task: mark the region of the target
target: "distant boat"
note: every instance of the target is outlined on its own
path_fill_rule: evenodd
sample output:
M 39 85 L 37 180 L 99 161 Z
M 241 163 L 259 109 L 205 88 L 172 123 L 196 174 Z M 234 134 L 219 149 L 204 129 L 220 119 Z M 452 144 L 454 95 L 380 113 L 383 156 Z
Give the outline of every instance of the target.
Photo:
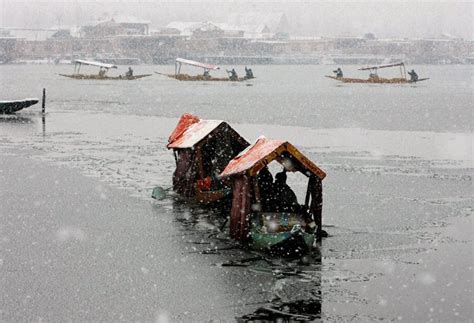
M 83 79 L 92 80 L 133 80 L 145 77 L 151 76 L 153 74 L 131 75 L 107 76 L 107 72 L 111 69 L 117 69 L 116 65 L 93 61 L 79 60 L 75 60 L 74 73 L 69 75 L 65 74 L 59 74 L 59 75 L 70 78 L 85 80 Z M 80 69 L 82 65 L 87 65 L 92 66 L 99 67 L 99 74 L 81 74 Z
M 406 75 L 406 71 L 404 63 L 398 63 L 386 65 L 374 66 L 359 68 L 359 70 L 366 70 L 370 71 L 369 79 L 352 78 L 333 76 L 326 75 L 326 77 L 332 79 L 345 83 L 363 83 L 386 84 L 398 84 L 415 83 L 427 80 L 430 78 L 424 78 L 408 79 Z M 378 69 L 393 67 L 397 67 L 398 65 L 400 68 L 400 72 L 401 76 L 397 78 L 384 78 L 378 76 Z
M 16 100 L 4 101 L 0 101 L 0 113 L 3 114 L 11 114 L 28 107 L 38 103 L 39 101 L 38 99 L 34 98 L 28 98 L 30 99 Z
M 208 73 L 212 70 L 219 70 L 220 68 L 219 66 L 195 61 L 181 58 L 177 58 L 175 62 L 175 74 L 168 74 L 157 72 L 155 72 L 156 74 L 163 75 L 176 79 L 180 81 L 224 81 L 239 82 L 244 81 L 250 79 L 245 77 L 239 77 L 235 79 L 231 79 L 230 77 L 213 77 Z M 182 64 L 203 68 L 204 73 L 200 75 L 190 75 L 181 73 Z

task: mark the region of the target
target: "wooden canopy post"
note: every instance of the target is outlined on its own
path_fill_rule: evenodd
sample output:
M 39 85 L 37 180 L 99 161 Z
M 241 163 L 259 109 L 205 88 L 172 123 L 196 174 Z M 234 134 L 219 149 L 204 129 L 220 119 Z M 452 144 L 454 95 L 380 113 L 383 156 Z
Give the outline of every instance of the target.
M 234 179 L 233 190 L 233 196 L 230 220 L 230 233 L 231 237 L 239 241 L 243 242 L 248 239 L 249 227 L 248 219 L 251 209 L 251 179 L 245 175 L 240 175 Z
M 317 237 L 320 238 L 323 232 L 322 229 L 322 205 L 323 207 L 322 184 L 321 180 L 318 176 L 311 175 L 309 180 L 308 187 L 308 191 L 311 198 L 311 202 L 309 208 L 310 212 L 313 216 L 313 218 L 317 226 Z M 309 201 L 309 196 L 307 195 L 305 203 Z

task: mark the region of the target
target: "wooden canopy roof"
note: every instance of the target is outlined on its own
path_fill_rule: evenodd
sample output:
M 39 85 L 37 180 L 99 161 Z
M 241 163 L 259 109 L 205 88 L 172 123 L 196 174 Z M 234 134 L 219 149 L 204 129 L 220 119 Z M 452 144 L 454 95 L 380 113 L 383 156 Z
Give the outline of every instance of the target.
M 285 167 L 288 171 L 299 171 L 308 176 L 313 175 L 317 176 L 322 180 L 327 174 L 304 155 L 295 147 L 287 141 L 273 140 L 263 137 L 259 137 L 257 141 L 246 149 L 242 151 L 239 155 L 232 159 L 220 175 L 222 177 L 227 177 L 240 174 L 247 174 L 254 177 L 261 169 L 274 160 L 276 160 Z
M 243 138 L 232 128 L 225 122 L 221 120 L 204 120 L 192 114 L 185 113 L 181 117 L 176 127 L 171 134 L 168 141 L 167 148 L 172 149 L 179 149 L 192 148 L 205 138 L 221 125 L 225 125 L 234 132 L 240 141 L 247 143 L 247 141 Z

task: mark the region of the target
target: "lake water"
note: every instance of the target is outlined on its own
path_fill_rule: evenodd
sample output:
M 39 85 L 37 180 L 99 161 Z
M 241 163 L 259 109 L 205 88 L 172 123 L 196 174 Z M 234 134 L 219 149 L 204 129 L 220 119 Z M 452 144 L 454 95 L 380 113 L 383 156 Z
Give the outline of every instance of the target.
M 430 76 L 430 80 L 413 85 L 356 85 L 344 84 L 322 77 L 333 70 L 334 66 L 254 66 L 256 79 L 246 83 L 226 83 L 174 82 L 166 77 L 158 75 L 135 82 L 106 82 L 88 81 L 76 82 L 60 77 L 59 73 L 72 73 L 72 66 L 25 66 L 2 66 L 0 80 L 2 96 L 20 98 L 40 95 L 42 87 L 48 88 L 49 108 L 70 111 L 87 111 L 165 117 L 177 117 L 184 111 L 198 114 L 204 118 L 225 119 L 235 123 L 270 124 L 300 126 L 314 128 L 361 128 L 375 130 L 397 130 L 451 132 L 469 132 L 471 128 L 472 84 L 472 66 L 414 66 L 421 78 Z M 135 74 L 148 73 L 156 71 L 173 73 L 174 66 L 139 66 L 135 68 Z M 357 70 L 357 66 L 344 66 L 346 76 L 365 77 L 365 73 Z M 393 71 L 381 71 L 380 76 L 398 76 L 397 68 Z M 217 70 L 213 75 L 218 76 L 225 73 Z M 237 67 L 237 71 L 242 73 L 243 67 Z M 96 69 L 89 69 L 92 74 Z M 196 72 L 190 69 L 189 73 Z
M 284 282 L 317 298 L 322 318 L 331 321 L 401 320 L 406 321 L 465 321 L 472 316 L 472 210 L 472 146 L 473 68 L 469 66 L 412 66 L 421 77 L 431 77 L 428 81 L 412 85 L 342 84 L 323 76 L 334 70 L 335 66 L 252 66 L 256 79 L 241 83 L 181 82 L 159 75 L 135 81 L 82 81 L 63 78 L 57 74 L 72 72 L 72 66 L 28 65 L 0 65 L 1 100 L 40 96 L 43 87 L 47 89 L 47 113 L 43 123 L 39 105 L 23 110 L 14 117 L 0 117 L 0 153 L 22 153 L 42 162 L 65 165 L 126 191 L 129 195 L 150 203 L 150 191 L 155 185 L 170 186 L 174 163 L 172 155 L 165 147 L 168 136 L 182 113 L 189 112 L 204 118 L 226 120 L 251 142 L 262 134 L 271 138 L 288 140 L 297 146 L 329 174 L 324 183 L 324 224 L 331 235 L 318 246 L 324 261 L 302 269 L 298 281 L 289 282 L 274 276 L 260 279 L 272 287 L 264 291 L 256 289 L 240 296 L 269 301 L 267 295 L 285 291 Z M 175 219 L 182 225 L 190 214 L 166 201 L 155 202 L 156 212 Z M 216 229 L 206 216 L 197 216 L 198 220 L 192 225 L 185 221 L 184 229 L 199 232 L 205 237 Z M 173 66 L 137 66 L 134 73 L 173 72 Z M 306 188 L 300 178 L 292 176 L 288 179 L 300 199 Z M 355 66 L 342 66 L 346 76 L 365 77 Z M 256 304 L 234 310 L 237 316 L 252 312 Z M 269 270 L 256 264 L 244 269 L 243 273 Z M 390 76 L 391 71 L 384 71 L 380 76 Z M 236 67 L 241 74 L 244 67 Z

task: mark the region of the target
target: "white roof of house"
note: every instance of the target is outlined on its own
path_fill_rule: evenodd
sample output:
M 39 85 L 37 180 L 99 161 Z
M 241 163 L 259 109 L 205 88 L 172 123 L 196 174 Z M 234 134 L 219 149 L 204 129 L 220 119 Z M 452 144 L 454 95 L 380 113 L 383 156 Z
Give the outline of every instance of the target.
M 247 26 L 247 28 L 251 26 L 267 26 L 271 31 L 275 32 L 279 27 L 285 18 L 285 13 L 259 13 L 251 12 L 244 14 L 230 14 L 228 20 L 229 24 L 238 26 L 240 27 Z
M 105 18 L 100 18 L 96 20 L 86 22 L 81 26 L 96 26 L 100 24 L 110 23 L 123 24 L 121 23 L 138 24 L 151 24 L 151 22 L 149 21 L 130 16 L 116 15 L 118 16 L 114 16 Z
M 191 31 L 194 29 L 199 27 L 202 23 L 203 22 L 187 22 L 177 21 L 173 21 L 166 25 L 166 28 L 172 29 L 176 29 L 182 31 L 180 32 Z
M 211 23 L 216 26 L 225 31 L 244 31 L 244 29 L 240 26 L 238 26 L 226 23 L 213 23 L 215 22 Z
M 187 22 L 175 21 L 166 25 L 167 30 L 168 29 L 175 29 L 179 30 L 182 34 L 192 34 L 195 30 L 208 31 L 218 30 L 222 29 L 218 24 L 211 22 Z
M 196 26 L 198 27 L 193 30 L 210 31 L 221 30 L 221 28 L 214 23 L 210 22 L 204 22 L 200 24 L 202 25 Z
M 131 16 L 117 15 L 118 16 L 113 16 L 112 18 L 115 22 L 120 23 L 141 24 L 151 24 L 151 22 L 147 20 L 145 20 L 135 17 Z

